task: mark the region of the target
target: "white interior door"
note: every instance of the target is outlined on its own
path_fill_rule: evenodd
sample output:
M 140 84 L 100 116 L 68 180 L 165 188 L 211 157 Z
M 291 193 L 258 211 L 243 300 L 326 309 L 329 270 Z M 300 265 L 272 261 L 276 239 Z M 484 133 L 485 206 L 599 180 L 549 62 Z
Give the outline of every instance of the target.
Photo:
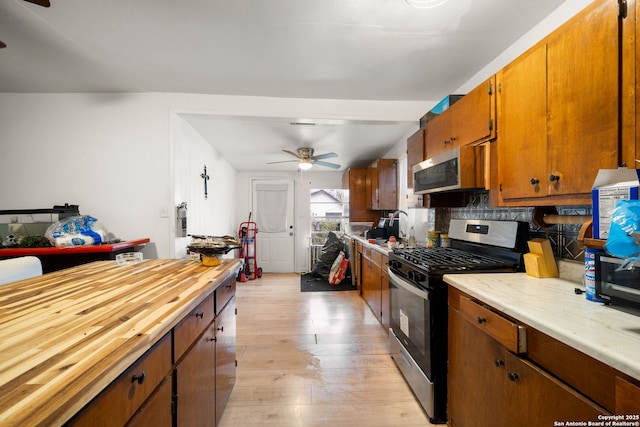
M 258 266 L 266 273 L 287 273 L 294 272 L 294 213 L 294 184 L 292 179 L 257 179 L 252 181 L 252 210 L 258 231 L 256 242 L 256 259 Z

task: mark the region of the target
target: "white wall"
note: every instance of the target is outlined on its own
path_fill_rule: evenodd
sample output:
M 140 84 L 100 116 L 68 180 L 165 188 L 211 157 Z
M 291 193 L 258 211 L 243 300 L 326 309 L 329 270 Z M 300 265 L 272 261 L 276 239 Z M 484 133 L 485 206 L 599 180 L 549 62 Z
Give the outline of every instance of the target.
M 244 186 L 235 180 L 234 171 L 212 150 L 207 149 L 198 135 L 183 124 L 177 114 L 185 112 L 252 116 L 290 117 L 294 116 L 396 121 L 415 120 L 425 108 L 423 102 L 401 102 L 285 99 L 179 94 L 26 94 L 0 93 L 0 150 L 3 160 L 0 169 L 0 210 L 45 208 L 64 203 L 79 204 L 81 213 L 93 215 L 110 231 L 122 240 L 149 237 L 153 243 L 145 247 L 145 257 L 178 257 L 184 245 L 182 241 L 175 241 L 175 205 L 187 197 L 191 200 L 189 233 L 215 234 L 237 234 L 236 226 L 247 218 L 248 206 L 237 201 L 248 200 L 250 189 L 246 181 Z M 208 163 L 211 193 L 207 202 L 198 199 L 199 175 L 205 158 Z M 331 172 L 318 174 L 320 179 L 339 183 L 339 177 L 327 179 Z M 295 262 L 302 268 L 303 256 Z M 194 195 L 186 191 L 191 187 L 196 189 Z M 168 217 L 161 216 L 162 209 L 168 211 Z

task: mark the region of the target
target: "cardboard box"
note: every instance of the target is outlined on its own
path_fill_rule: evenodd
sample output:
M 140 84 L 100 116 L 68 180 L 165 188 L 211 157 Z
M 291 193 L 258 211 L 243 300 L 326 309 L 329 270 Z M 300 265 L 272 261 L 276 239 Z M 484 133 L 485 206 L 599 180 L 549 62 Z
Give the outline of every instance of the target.
M 465 95 L 449 95 L 445 97 L 420 119 L 420 127 L 422 127 L 431 120 L 446 110 Z
M 608 238 L 611 216 L 616 204 L 619 200 L 637 200 L 638 198 L 640 183 L 640 169 L 617 168 L 619 169 L 600 169 L 594 183 L 592 189 L 593 232 L 593 238 L 606 240 Z

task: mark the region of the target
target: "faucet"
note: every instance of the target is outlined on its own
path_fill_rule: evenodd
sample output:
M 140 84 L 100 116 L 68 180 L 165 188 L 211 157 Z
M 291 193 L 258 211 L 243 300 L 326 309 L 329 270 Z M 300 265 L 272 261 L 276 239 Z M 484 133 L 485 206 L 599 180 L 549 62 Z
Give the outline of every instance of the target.
M 399 222 L 399 214 L 401 213 L 408 217 L 408 213 L 402 210 L 397 210 L 392 214 L 392 218 L 396 218 L 397 217 Z M 400 236 L 398 236 L 402 239 L 404 239 L 406 237 L 406 233 L 402 230 L 401 231 L 399 225 L 398 227 Z

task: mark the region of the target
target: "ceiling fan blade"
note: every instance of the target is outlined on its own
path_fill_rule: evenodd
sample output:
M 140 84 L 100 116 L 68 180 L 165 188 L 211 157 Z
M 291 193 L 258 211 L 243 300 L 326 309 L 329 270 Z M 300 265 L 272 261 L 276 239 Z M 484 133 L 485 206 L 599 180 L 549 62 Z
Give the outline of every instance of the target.
M 0 49 L 2 48 L 6 48 L 7 46 L 4 42 L 0 41 Z
M 268 162 L 265 164 L 272 164 L 285 163 L 294 162 L 298 163 L 300 161 L 298 160 L 287 160 L 285 161 Z
M 23 0 L 43 7 L 50 7 L 50 1 L 48 0 Z
M 299 159 L 302 159 L 302 157 L 298 154 L 288 150 L 283 149 L 282 151 L 295 157 Z
M 314 159 L 318 160 L 332 158 L 339 157 L 337 156 L 339 155 L 334 152 L 330 152 L 328 153 L 323 154 L 315 156 L 314 155 Z
M 321 161 L 316 161 L 312 163 L 314 164 L 335 169 L 338 169 L 342 166 L 338 164 Z

